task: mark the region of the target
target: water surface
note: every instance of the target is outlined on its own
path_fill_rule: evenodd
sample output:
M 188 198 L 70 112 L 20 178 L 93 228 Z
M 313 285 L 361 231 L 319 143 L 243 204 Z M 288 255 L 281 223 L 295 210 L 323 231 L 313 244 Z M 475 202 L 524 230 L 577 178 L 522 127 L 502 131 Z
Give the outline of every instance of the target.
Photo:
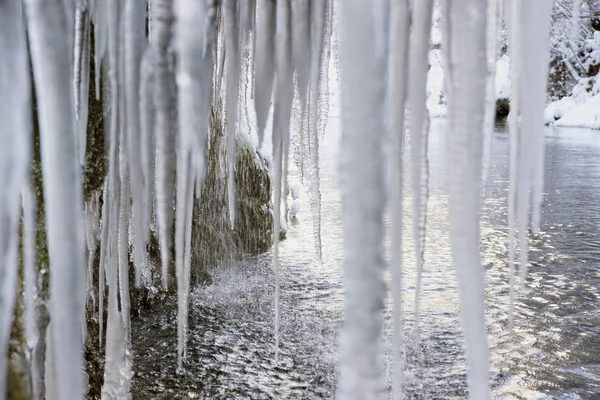
M 339 119 L 331 118 L 328 132 L 321 142 L 321 167 L 323 262 L 316 260 L 312 220 L 306 189 L 301 194 L 302 207 L 297 219 L 290 221 L 287 239 L 281 245 L 282 283 L 281 353 L 278 362 L 274 361 L 273 315 L 274 277 L 270 265 L 271 255 L 249 258 L 213 272 L 213 285 L 195 290 L 190 313 L 189 353 L 183 374 L 176 373 L 176 303 L 167 301 L 159 309 L 134 321 L 134 398 L 279 399 L 307 399 L 332 398 L 335 389 L 337 338 L 343 314 L 343 285 L 342 281 L 343 239 L 340 194 L 337 185 L 337 156 L 339 148 Z M 506 206 L 508 167 L 508 137 L 503 127 L 497 127 L 494 137 L 492 164 L 482 211 L 481 251 L 486 272 L 486 314 L 491 354 L 490 380 L 495 399 L 600 399 L 600 229 L 600 132 L 582 129 L 546 128 L 546 181 L 541 233 L 531 240 L 531 265 L 527 282 L 529 290 L 518 297 L 515 310 L 516 324 L 512 337 L 507 327 L 508 296 Z M 410 399 L 439 399 L 464 398 L 466 389 L 464 352 L 455 280 L 449 247 L 445 158 L 445 121 L 433 120 L 429 150 L 431 173 L 428 211 L 422 310 L 419 319 L 420 342 L 407 346 L 406 394 Z M 408 245 L 405 251 L 405 301 L 407 338 L 414 337 L 414 250 Z M 389 391 L 390 329 L 389 304 L 385 305 L 382 348 L 385 383 Z M 406 202 L 406 244 L 411 241 L 410 202 Z M 291 180 L 297 179 L 297 171 L 292 170 Z

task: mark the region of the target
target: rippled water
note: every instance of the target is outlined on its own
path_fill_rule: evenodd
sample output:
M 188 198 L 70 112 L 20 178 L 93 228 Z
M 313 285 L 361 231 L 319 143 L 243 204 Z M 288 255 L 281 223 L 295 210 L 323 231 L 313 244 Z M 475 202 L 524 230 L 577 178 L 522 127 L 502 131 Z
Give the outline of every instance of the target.
M 341 204 L 336 179 L 336 165 L 339 136 L 335 118 L 321 148 L 323 233 L 323 264 L 316 261 L 307 193 L 300 194 L 303 204 L 297 220 L 290 222 L 288 237 L 281 245 L 282 281 L 282 349 L 279 362 L 273 362 L 273 275 L 268 254 L 213 271 L 213 285 L 195 290 L 190 315 L 189 353 L 184 374 L 176 374 L 176 303 L 172 301 L 134 321 L 134 398 L 279 399 L 332 398 L 335 389 L 337 336 L 343 313 Z M 507 326 L 508 305 L 506 204 L 508 167 L 508 139 L 503 127 L 496 128 L 491 172 L 482 214 L 481 250 L 486 271 L 486 307 L 491 357 L 490 379 L 495 399 L 600 399 L 600 249 L 600 131 L 547 128 L 546 183 L 542 234 L 532 239 L 528 289 L 516 302 L 516 328 L 511 339 Z M 454 273 L 452 269 L 447 220 L 447 196 L 445 188 L 445 121 L 433 120 L 430 149 L 431 191 L 427 228 L 422 310 L 420 318 L 420 343 L 407 348 L 407 397 L 417 399 L 465 398 L 465 361 Z M 405 249 L 407 337 L 412 337 L 414 296 L 413 249 Z M 389 389 L 390 319 L 389 304 L 384 312 L 383 367 Z M 406 229 L 406 244 L 410 239 L 410 224 Z

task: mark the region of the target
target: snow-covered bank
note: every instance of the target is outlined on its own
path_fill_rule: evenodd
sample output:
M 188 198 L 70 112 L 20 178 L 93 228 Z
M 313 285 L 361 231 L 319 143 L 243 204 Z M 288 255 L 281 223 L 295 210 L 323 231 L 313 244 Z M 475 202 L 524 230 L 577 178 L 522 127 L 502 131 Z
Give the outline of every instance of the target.
M 572 90 L 571 95 L 549 104 L 545 111 L 545 122 L 556 126 L 589 128 L 594 129 L 600 129 L 600 82 L 598 78 L 600 74 L 595 76 L 580 78 Z M 596 31 L 591 38 L 587 39 L 585 45 L 586 55 L 584 61 L 584 65 L 588 70 L 588 74 L 591 67 L 596 66 L 600 64 L 600 32 Z
M 594 129 L 600 129 L 600 84 L 596 76 L 591 78 L 582 78 L 577 85 L 573 88 L 572 95 L 549 104 L 545 110 L 545 122 L 556 126 L 569 127 L 578 127 Z

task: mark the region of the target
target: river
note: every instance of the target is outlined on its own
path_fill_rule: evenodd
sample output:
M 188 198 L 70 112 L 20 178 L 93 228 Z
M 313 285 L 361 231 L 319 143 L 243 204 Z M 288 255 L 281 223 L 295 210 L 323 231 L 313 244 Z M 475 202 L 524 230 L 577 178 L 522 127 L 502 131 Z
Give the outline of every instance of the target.
M 176 373 L 176 303 L 168 301 L 156 310 L 133 320 L 134 364 L 133 398 L 145 399 L 305 399 L 332 398 L 335 390 L 337 340 L 343 314 L 343 287 L 341 269 L 343 258 L 343 239 L 340 195 L 337 185 L 337 157 L 339 146 L 339 123 L 334 110 L 321 146 L 321 169 L 323 262 L 318 262 L 314 246 L 312 218 L 306 190 L 301 193 L 302 208 L 296 219 L 290 221 L 286 240 L 281 243 L 282 289 L 281 352 L 279 362 L 274 361 L 273 319 L 274 277 L 270 266 L 271 254 L 248 258 L 213 271 L 213 285 L 194 289 L 190 314 L 189 352 L 184 373 Z M 545 193 L 541 233 L 531 240 L 531 265 L 528 278 L 528 290 L 517 298 L 515 309 L 515 329 L 511 336 L 507 324 L 508 307 L 507 242 L 508 136 L 503 126 L 495 127 L 492 162 L 482 210 L 481 250 L 486 273 L 486 318 L 491 356 L 490 379 L 495 399 L 600 399 L 600 136 L 600 132 L 583 129 L 546 128 Z M 449 245 L 445 161 L 445 120 L 433 119 L 429 152 L 431 175 L 428 209 L 422 308 L 419 318 L 420 341 L 413 341 L 414 259 L 412 248 L 405 248 L 405 288 L 406 334 L 411 343 L 407 348 L 406 394 L 409 399 L 458 399 L 466 397 L 465 362 L 456 284 Z M 385 391 L 390 391 L 390 303 L 384 310 L 383 366 Z M 406 204 L 406 244 L 411 241 L 410 204 Z M 298 172 L 292 169 L 290 180 L 298 180 Z

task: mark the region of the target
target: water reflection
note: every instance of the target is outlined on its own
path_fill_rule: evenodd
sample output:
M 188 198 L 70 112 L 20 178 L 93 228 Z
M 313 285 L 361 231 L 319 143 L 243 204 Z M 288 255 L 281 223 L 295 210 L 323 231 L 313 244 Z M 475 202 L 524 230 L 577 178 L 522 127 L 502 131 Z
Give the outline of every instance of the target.
M 282 356 L 278 363 L 273 362 L 273 281 L 269 255 L 250 259 L 214 272 L 214 285 L 196 290 L 190 317 L 189 356 L 184 374 L 175 373 L 176 303 L 165 303 L 162 309 L 134 321 L 135 371 L 134 398 L 284 399 L 332 398 L 334 392 L 337 337 L 343 310 L 343 290 L 340 266 L 343 258 L 342 218 L 337 180 L 338 121 L 333 119 L 321 147 L 323 231 L 323 264 L 316 263 L 307 195 L 302 193 L 303 207 L 281 247 L 282 277 Z M 532 239 L 530 249 L 531 264 L 527 290 L 516 301 L 516 327 L 511 338 L 507 325 L 508 300 L 506 206 L 508 166 L 508 139 L 503 127 L 496 128 L 487 194 L 483 202 L 481 246 L 483 263 L 486 270 L 486 312 L 491 353 L 491 381 L 496 399 L 589 399 L 600 398 L 600 271 L 597 266 L 600 259 L 600 132 L 572 129 L 547 129 L 545 202 L 542 233 Z M 409 399 L 464 398 L 466 394 L 464 347 L 462 339 L 455 280 L 449 244 L 445 166 L 445 121 L 433 120 L 430 148 L 431 184 L 427 229 L 419 346 L 409 345 L 407 351 L 406 391 Z M 408 245 L 405 251 L 405 295 L 406 335 L 410 340 L 413 331 L 414 279 L 414 250 Z M 388 307 L 384 314 L 384 338 L 382 345 L 387 391 L 389 379 L 391 317 Z M 406 201 L 406 243 L 411 244 L 410 201 Z

